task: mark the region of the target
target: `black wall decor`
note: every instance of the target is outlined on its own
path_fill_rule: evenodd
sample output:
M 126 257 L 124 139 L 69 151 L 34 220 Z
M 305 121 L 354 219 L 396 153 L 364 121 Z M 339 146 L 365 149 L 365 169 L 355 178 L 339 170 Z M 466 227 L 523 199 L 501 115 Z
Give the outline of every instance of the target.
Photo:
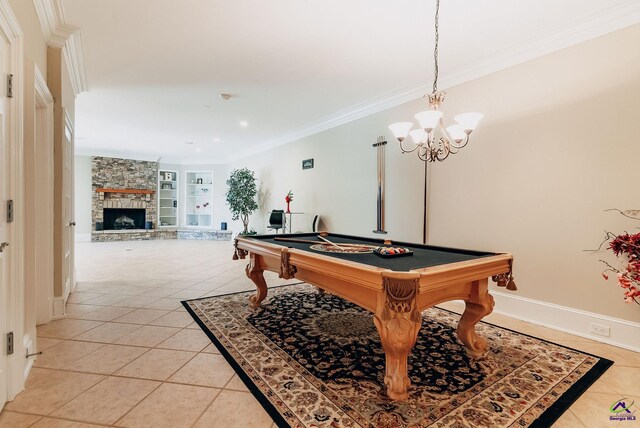
M 314 160 L 312 157 L 311 159 L 307 159 L 302 161 L 302 169 L 310 169 L 314 168 Z

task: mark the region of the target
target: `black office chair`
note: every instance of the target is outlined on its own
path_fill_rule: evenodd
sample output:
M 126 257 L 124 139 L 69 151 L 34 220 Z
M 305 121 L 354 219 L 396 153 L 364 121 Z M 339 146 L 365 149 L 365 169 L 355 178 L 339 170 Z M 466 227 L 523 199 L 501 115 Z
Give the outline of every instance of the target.
M 276 230 L 276 235 L 279 229 L 284 229 L 284 225 L 285 219 L 284 214 L 284 210 L 272 210 L 269 219 L 269 225 L 266 229 Z

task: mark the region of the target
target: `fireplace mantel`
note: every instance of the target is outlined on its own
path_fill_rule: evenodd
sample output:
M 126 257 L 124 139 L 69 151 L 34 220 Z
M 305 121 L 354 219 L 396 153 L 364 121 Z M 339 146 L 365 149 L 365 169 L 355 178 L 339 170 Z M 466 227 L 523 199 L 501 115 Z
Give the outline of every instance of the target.
M 138 194 L 144 194 L 148 195 L 153 194 L 156 192 L 154 190 L 146 189 L 125 189 L 105 188 L 97 188 L 96 191 L 98 193 L 115 193 Z

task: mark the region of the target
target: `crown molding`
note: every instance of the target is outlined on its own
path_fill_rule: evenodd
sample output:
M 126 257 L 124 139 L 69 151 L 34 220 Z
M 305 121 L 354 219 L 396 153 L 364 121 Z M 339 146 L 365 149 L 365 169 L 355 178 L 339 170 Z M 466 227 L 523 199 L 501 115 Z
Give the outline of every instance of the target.
M 23 35 L 22 31 L 16 16 L 15 15 L 7 0 L 0 0 L 0 26 L 7 37 L 9 37 L 13 39 L 22 37 Z
M 88 90 L 82 41 L 80 31 L 77 27 L 66 24 L 62 0 L 32 0 L 44 35 L 47 40 L 47 44 L 51 47 L 62 49 L 66 61 L 73 90 L 75 95 Z
M 82 38 L 80 29 L 70 35 L 63 49 L 63 53 L 68 70 L 74 95 L 77 95 L 88 90 L 84 57 Z
M 452 70 L 448 70 L 445 76 L 440 77 L 440 87 L 449 88 L 534 59 L 615 31 L 640 23 L 640 2 L 636 0 L 627 0 L 596 15 L 577 21 L 561 30 L 552 32 L 509 48 Z M 225 162 L 234 162 L 271 149 L 275 147 L 293 142 L 356 120 L 421 98 L 425 94 L 431 92 L 431 82 L 424 82 L 400 89 L 370 99 L 309 123 L 287 134 L 262 142 L 258 147 L 235 154 L 225 160 Z
M 77 28 L 65 24 L 64 13 L 61 0 L 33 0 L 37 15 L 40 22 L 41 28 L 50 47 L 63 48 L 68 38 Z

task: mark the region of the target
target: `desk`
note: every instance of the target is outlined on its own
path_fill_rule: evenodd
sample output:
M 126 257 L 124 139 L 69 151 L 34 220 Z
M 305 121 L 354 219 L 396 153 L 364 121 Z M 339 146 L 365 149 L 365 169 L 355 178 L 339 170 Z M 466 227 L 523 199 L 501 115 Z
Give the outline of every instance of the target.
M 415 252 L 411 257 L 383 258 L 371 253 L 359 254 L 329 253 L 312 250 L 309 243 L 278 241 L 279 235 L 240 236 L 236 239 L 234 259 L 250 257 L 245 273 L 256 284 L 257 292 L 250 299 L 250 306 L 258 307 L 267 295 L 267 287 L 263 275 L 264 270 L 278 272 L 280 277 L 286 279 L 295 278 L 316 286 L 322 291 L 330 292 L 364 308 L 373 313 L 373 321 L 379 333 L 386 356 L 385 384 L 389 398 L 396 400 L 406 400 L 410 383 L 408 376 L 407 358 L 416 341 L 421 325 L 421 312 L 434 305 L 449 300 L 465 300 L 466 307 L 457 327 L 458 336 L 472 356 L 479 356 L 486 351 L 487 342 L 475 332 L 475 325 L 493 310 L 494 300 L 488 292 L 488 277 L 504 286 L 511 274 L 512 255 L 504 253 L 493 253 L 397 242 L 391 245 L 406 247 Z M 336 234 L 325 234 L 334 243 L 350 243 L 383 246 L 388 241 Z M 317 234 L 290 234 L 286 238 L 317 240 Z
M 292 233 L 293 216 L 296 215 L 303 215 L 306 213 L 300 212 L 285 212 L 285 223 L 284 230 L 285 234 L 288 225 L 289 233 Z

